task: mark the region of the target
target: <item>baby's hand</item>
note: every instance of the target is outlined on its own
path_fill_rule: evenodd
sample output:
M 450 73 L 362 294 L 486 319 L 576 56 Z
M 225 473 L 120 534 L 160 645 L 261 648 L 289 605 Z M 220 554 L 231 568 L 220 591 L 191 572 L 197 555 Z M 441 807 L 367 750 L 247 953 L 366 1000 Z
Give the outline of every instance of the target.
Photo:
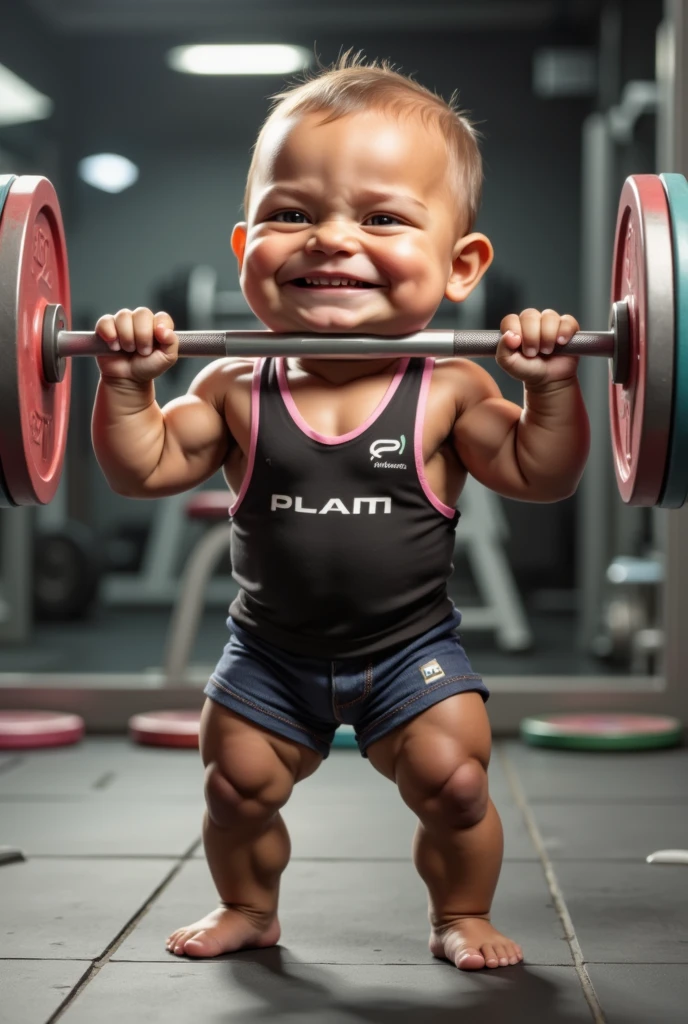
M 163 312 L 154 314 L 147 308 L 140 307 L 132 311 L 125 308 L 114 315 L 105 315 L 98 320 L 95 331 L 109 346 L 113 354 L 98 357 L 97 361 L 102 376 L 145 383 L 159 376 L 176 363 L 178 356 L 178 341 L 171 316 Z
M 500 326 L 503 335 L 499 343 L 496 356 L 497 363 L 510 375 L 531 387 L 576 377 L 579 357 L 565 354 L 561 349 L 579 329 L 578 322 L 570 315 L 562 316 L 549 308 L 540 313 L 537 309 L 528 308 L 519 315 L 511 314 L 503 319 Z

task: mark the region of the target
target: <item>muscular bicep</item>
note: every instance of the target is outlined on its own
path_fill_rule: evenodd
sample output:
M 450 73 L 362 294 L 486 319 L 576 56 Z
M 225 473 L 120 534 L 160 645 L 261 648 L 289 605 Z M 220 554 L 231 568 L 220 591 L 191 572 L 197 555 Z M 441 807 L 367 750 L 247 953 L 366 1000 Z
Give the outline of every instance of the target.
M 217 374 L 211 366 L 194 380 L 186 395 L 176 398 L 165 405 L 162 409 L 165 427 L 165 440 L 162 455 L 156 468 L 146 482 L 146 491 L 161 496 L 191 489 L 209 478 L 223 466 L 233 442 L 223 411 L 222 394 Z
M 519 466 L 516 454 L 516 431 L 522 412 L 519 406 L 503 398 L 496 383 L 485 370 L 472 363 L 469 379 L 470 394 L 460 402 L 457 418 L 452 433 L 453 445 L 461 461 L 469 473 L 482 484 L 503 496 L 518 499 L 526 498 L 528 486 Z

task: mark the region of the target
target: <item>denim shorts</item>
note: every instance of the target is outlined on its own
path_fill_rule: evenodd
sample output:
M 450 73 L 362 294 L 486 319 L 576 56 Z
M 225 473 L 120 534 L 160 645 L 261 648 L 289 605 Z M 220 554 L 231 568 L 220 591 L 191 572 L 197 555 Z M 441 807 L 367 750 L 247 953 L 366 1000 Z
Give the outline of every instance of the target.
M 227 623 L 232 635 L 206 687 L 205 694 L 228 709 L 278 735 L 300 743 L 327 757 L 338 725 L 353 724 L 358 748 L 365 758 L 367 746 L 435 704 L 455 694 L 477 690 L 486 702 L 490 694 L 479 675 L 474 673 L 456 631 L 462 617 L 456 609 L 447 619 L 402 647 L 372 656 L 333 661 L 289 654 L 247 632 L 229 618 Z

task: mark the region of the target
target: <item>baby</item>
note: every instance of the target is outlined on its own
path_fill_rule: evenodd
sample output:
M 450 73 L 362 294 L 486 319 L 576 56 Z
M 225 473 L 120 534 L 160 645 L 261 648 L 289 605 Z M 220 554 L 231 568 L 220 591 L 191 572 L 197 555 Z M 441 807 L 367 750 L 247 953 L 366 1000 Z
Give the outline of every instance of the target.
M 231 638 L 208 683 L 201 727 L 207 809 L 203 831 L 206 854 L 221 903 L 205 917 L 172 933 L 166 947 L 175 954 L 202 958 L 279 942 L 278 884 L 290 857 L 290 840 L 280 812 L 296 783 L 313 773 L 327 754 L 338 724 L 353 723 L 361 753 L 392 782 L 418 819 L 412 857 L 429 893 L 430 952 L 465 970 L 512 965 L 523 959 L 522 947 L 493 927 L 489 914 L 502 860 L 502 827 L 488 792 L 490 737 L 484 681 L 472 669 L 456 633 L 461 618 L 447 595 L 458 514 L 456 506 L 468 473 L 499 494 L 524 501 L 555 502 L 574 493 L 586 461 L 590 435 L 574 359 L 562 348 L 579 327 L 573 317 L 530 309 L 502 320 L 497 363 L 524 385 L 524 408 L 506 401 L 486 369 L 466 359 L 315 358 L 221 359 L 205 367 L 184 396 L 159 408 L 152 381 L 176 362 L 178 343 L 170 316 L 141 308 L 101 318 L 96 329 L 113 351 L 103 358 L 93 420 L 94 451 L 114 491 L 133 498 L 155 498 L 191 489 L 222 469 L 233 494 L 232 566 L 241 590 L 229 609 Z M 472 229 L 479 201 L 482 166 L 473 128 L 461 111 L 387 66 L 347 60 L 280 95 L 258 138 L 247 181 L 244 222 L 231 235 L 244 294 L 256 316 L 272 331 L 401 335 L 425 328 L 444 297 L 459 303 L 475 288 L 493 259 L 490 241 Z

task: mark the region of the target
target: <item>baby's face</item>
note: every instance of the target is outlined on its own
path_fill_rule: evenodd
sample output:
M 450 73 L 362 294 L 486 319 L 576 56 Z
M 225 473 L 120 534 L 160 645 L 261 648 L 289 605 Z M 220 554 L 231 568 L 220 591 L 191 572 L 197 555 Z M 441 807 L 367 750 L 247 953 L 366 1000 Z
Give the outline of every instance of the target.
M 464 213 L 450 173 L 446 144 L 438 130 L 411 116 L 393 117 L 383 112 L 367 111 L 322 124 L 322 112 L 276 122 L 263 137 L 251 191 L 247 223 L 235 226 L 232 243 L 241 266 L 241 286 L 253 312 L 269 329 L 282 332 L 344 332 L 389 335 L 409 333 L 425 328 L 444 296 L 460 302 L 475 286 L 492 259 L 490 243 L 481 235 L 460 236 Z

